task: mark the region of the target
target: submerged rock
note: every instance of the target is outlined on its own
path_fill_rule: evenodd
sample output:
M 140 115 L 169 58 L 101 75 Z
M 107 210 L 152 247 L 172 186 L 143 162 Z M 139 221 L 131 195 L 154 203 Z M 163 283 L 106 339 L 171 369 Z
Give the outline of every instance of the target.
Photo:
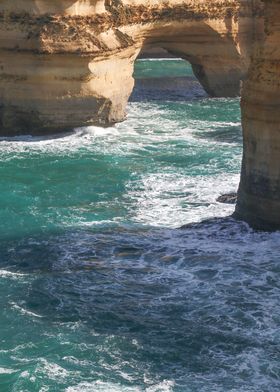
M 237 200 L 237 194 L 236 192 L 232 192 L 227 194 L 222 195 L 217 198 L 217 202 L 227 204 L 236 204 Z

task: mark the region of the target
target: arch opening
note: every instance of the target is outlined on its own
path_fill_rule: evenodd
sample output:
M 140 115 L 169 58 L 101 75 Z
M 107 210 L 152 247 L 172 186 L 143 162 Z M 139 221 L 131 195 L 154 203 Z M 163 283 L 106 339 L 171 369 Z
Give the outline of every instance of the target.
M 241 52 L 241 48 L 237 46 L 234 36 L 228 31 L 222 34 L 216 30 L 217 26 L 212 26 L 211 23 L 200 22 L 196 22 L 196 24 L 192 23 L 186 26 L 179 23 L 160 27 L 155 26 L 144 39 L 140 51 L 140 57 L 142 52 L 153 53 L 156 48 L 157 55 L 172 56 L 185 60 L 190 63 L 195 76 L 208 95 L 214 97 L 235 97 L 240 95 L 241 83 L 247 72 L 248 65 L 247 60 L 242 57 Z
M 198 98 L 202 98 L 208 96 L 207 94 L 195 76 L 191 65 L 188 61 L 171 53 L 159 46 L 153 45 L 149 45 L 142 48 L 135 62 L 133 75 L 134 79 L 134 86 L 129 102 L 162 100 L 177 101 L 183 101 Z
M 142 23 L 134 25 L 129 24 L 110 29 L 105 32 L 90 32 L 84 37 L 75 21 L 68 16 L 62 20 L 57 19 L 51 24 L 47 21 L 37 27 L 35 38 L 28 40 L 25 36 L 21 39 L 16 53 L 2 49 L 0 76 L 2 85 L 1 112 L 2 134 L 39 134 L 63 132 L 84 125 L 101 125 L 106 126 L 121 121 L 125 118 L 126 105 L 133 88 L 133 77 L 134 63 L 142 47 L 159 46 L 170 53 L 189 62 L 192 66 L 195 75 L 204 89 L 209 95 L 217 97 L 230 97 L 239 95 L 240 81 L 247 69 L 227 22 L 223 22 L 222 27 L 213 20 L 164 20 L 157 23 L 146 24 Z M 70 46 L 65 31 L 76 33 Z M 22 32 L 17 20 L 15 28 Z

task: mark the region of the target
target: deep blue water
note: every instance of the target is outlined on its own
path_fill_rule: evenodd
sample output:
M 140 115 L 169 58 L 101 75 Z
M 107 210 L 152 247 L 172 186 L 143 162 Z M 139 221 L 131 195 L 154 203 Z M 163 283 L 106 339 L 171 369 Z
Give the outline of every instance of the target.
M 89 127 L 57 139 L 27 138 L 4 139 L 0 141 L 0 302 L 0 391 L 25 392 L 78 392 L 230 392 L 275 392 L 280 390 L 280 305 L 279 301 L 280 275 L 279 253 L 280 233 L 256 233 L 243 223 L 236 222 L 229 217 L 235 207 L 216 202 L 217 196 L 238 188 L 242 148 L 239 99 L 209 99 L 193 77 L 190 68 L 182 61 L 173 60 L 157 61 L 142 60 L 136 67 L 137 83 L 129 104 L 127 121 L 110 128 Z M 177 229 L 184 224 L 206 220 L 183 230 Z

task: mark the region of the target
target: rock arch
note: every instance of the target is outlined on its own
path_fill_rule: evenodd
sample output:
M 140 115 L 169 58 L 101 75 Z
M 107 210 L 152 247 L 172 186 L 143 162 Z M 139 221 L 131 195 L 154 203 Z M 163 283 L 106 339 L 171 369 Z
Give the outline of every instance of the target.
M 234 97 L 240 95 L 240 90 L 241 82 L 247 71 L 249 54 L 247 51 L 245 56 L 242 56 L 236 43 L 234 36 L 226 30 L 226 24 L 222 26 L 204 21 L 196 21 L 198 22 L 188 24 L 176 23 L 151 30 L 148 36 L 144 42 L 145 45 L 153 46 L 159 46 L 168 51 L 169 53 L 186 60 L 191 64 L 195 75 L 205 90 L 210 96 L 217 97 Z
M 244 85 L 242 103 L 242 115 L 244 134 L 244 156 L 236 216 L 247 221 L 255 227 L 280 229 L 280 167 L 279 162 L 280 140 L 280 110 L 280 56 L 279 47 L 280 31 L 278 22 L 280 10 L 279 0 L 165 0 L 51 0 L 47 2 L 40 0 L 3 0 L 0 5 L 0 135 L 49 133 L 67 130 L 77 126 L 96 124 L 106 125 L 124 119 L 126 103 L 133 87 L 133 64 L 144 43 L 160 44 L 172 53 L 176 53 L 190 61 L 200 82 L 210 94 L 219 96 L 239 94 L 239 81 L 247 74 L 254 41 L 256 45 L 248 79 Z
M 188 60 L 193 66 L 194 72 L 207 92 L 214 96 L 236 96 L 239 92 L 240 81 L 247 72 L 254 34 L 258 34 L 259 28 L 254 25 L 252 16 L 258 9 L 259 1 L 253 1 L 256 5 L 249 7 L 247 0 L 201 0 L 197 1 L 189 0 L 156 1 L 146 0 L 51 0 L 47 2 L 40 0 L 3 0 L 0 5 L 0 134 L 49 133 L 68 130 L 78 126 L 94 124 L 106 125 L 122 120 L 125 115 L 125 107 L 133 87 L 133 64 L 144 43 L 158 44 Z

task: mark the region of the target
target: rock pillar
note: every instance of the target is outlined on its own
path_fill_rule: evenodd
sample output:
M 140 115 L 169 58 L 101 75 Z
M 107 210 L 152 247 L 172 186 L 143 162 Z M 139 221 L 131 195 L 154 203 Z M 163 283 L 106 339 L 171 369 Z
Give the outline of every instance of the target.
M 280 229 L 280 44 L 280 0 L 265 0 L 265 36 L 262 42 L 257 42 L 247 80 L 244 85 L 242 97 L 242 117 L 244 140 L 244 151 L 241 180 L 236 211 L 236 216 L 246 221 L 255 228 L 272 230 Z

